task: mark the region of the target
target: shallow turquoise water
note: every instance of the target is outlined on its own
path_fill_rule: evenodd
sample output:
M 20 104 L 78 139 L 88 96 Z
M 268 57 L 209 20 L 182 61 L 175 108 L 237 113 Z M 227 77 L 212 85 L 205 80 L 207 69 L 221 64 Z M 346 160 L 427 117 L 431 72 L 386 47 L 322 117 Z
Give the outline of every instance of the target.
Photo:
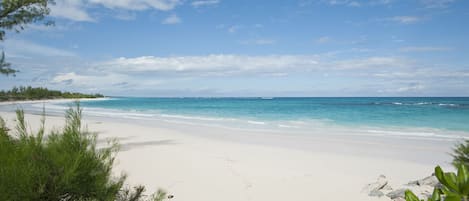
M 256 123 L 290 121 L 318 121 L 348 126 L 423 127 L 459 131 L 469 131 L 469 98 L 432 98 L 428 97 L 422 98 L 341 98 L 132 98 L 122 97 L 124 98 L 112 98 L 107 100 L 87 101 L 82 102 L 83 107 L 92 108 L 109 109 L 123 111 L 120 115 L 126 115 L 125 111 L 149 116 L 156 115 L 166 115 L 189 119 L 193 117 L 207 120 L 244 119 Z

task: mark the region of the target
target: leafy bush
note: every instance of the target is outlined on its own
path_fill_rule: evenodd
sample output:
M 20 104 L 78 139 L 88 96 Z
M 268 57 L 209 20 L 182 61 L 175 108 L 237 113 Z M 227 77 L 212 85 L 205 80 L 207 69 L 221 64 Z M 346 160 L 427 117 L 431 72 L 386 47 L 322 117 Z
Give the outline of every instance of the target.
M 56 90 L 48 90 L 50 89 L 40 87 L 34 88 L 30 86 L 26 87 L 21 86 L 19 87 L 14 87 L 10 90 L 6 91 L 0 91 L 0 101 L 21 100 L 34 100 L 47 99 L 70 98 L 98 98 L 105 97 L 101 94 L 85 94 L 79 93 L 63 92 Z
M 465 201 L 469 200 L 469 171 L 467 167 L 463 165 L 458 166 L 458 170 L 457 174 L 450 172 L 445 173 L 438 165 L 435 169 L 435 175 L 439 181 L 442 185 L 441 188 L 435 188 L 432 197 L 427 200 L 430 201 Z M 420 201 L 417 196 L 408 190 L 405 194 L 406 201 Z
M 469 140 L 465 140 L 464 142 L 457 145 L 456 146 L 453 150 L 453 155 L 452 153 L 453 159 L 453 165 L 457 166 L 462 165 L 469 167 Z
M 112 177 L 112 168 L 118 147 L 117 143 L 111 143 L 109 147 L 97 148 L 96 134 L 90 132 L 82 128 L 81 120 L 82 112 L 77 102 L 76 108 L 67 110 L 65 127 L 46 136 L 44 134 L 44 115 L 42 119 L 42 126 L 36 134 L 29 133 L 27 124 L 24 120 L 24 115 L 23 111 L 17 111 L 17 118 L 16 135 L 11 134 L 4 122 L 0 117 L 0 200 L 23 201 L 61 200 L 66 201 L 84 200 L 109 201 L 139 201 L 145 198 L 144 194 L 145 188 L 141 186 L 130 188 L 124 186 L 126 176 Z M 147 199 L 161 201 L 166 197 L 166 193 L 162 190 Z

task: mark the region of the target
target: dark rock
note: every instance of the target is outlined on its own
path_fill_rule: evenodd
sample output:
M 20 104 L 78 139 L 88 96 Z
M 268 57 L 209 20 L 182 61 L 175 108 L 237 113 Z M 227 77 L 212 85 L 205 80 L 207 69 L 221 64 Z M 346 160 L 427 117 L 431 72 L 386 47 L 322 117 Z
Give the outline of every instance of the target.
M 380 197 L 384 196 L 384 193 L 378 190 L 374 190 L 372 191 L 367 195 L 374 197 Z
M 430 176 L 423 179 L 419 180 L 418 181 L 418 185 L 423 186 L 421 185 L 426 185 L 434 187 L 438 185 L 439 183 L 438 178 L 437 180 L 436 176 Z
M 421 186 L 426 185 L 434 187 L 438 186 L 440 184 L 436 176 L 432 175 L 433 176 L 429 176 L 422 179 L 409 182 L 408 185 L 416 185 Z
M 373 191 L 377 191 L 383 189 L 386 185 L 387 187 L 388 182 L 385 176 L 384 175 L 380 175 L 377 180 L 376 182 L 368 184 L 362 189 L 362 193 L 363 192 L 370 194 Z
M 405 197 L 405 192 L 407 189 L 402 188 L 400 189 L 399 189 L 392 191 L 385 195 L 392 199 L 403 198 Z

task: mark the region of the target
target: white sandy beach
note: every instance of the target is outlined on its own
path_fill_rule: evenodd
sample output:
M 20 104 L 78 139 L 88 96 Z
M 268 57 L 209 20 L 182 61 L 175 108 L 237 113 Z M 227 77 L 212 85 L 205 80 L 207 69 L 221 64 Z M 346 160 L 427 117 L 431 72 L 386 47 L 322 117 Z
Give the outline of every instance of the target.
M 90 131 L 96 131 L 103 144 L 106 139 L 117 138 L 122 146 L 117 158 L 115 174 L 126 173 L 131 184 L 142 184 L 147 186 L 149 191 L 163 188 L 173 195 L 175 201 L 282 201 L 286 200 L 305 201 L 317 200 L 328 201 L 352 201 L 391 200 L 386 197 L 370 197 L 360 191 L 368 183 L 374 182 L 379 175 L 386 175 L 393 187 L 430 175 L 435 165 L 439 164 L 446 167 L 451 159 L 449 155 L 453 141 L 427 141 L 419 139 L 409 139 L 403 140 L 374 137 L 347 137 L 339 135 L 294 136 L 286 134 L 273 134 L 250 131 L 241 131 L 203 126 L 175 124 L 162 122 L 139 123 L 110 118 L 85 117 L 85 121 Z M 49 115 L 45 123 L 48 129 L 63 125 L 63 118 Z M 33 130 L 37 128 L 40 116 L 27 113 L 26 118 Z M 1 111 L 0 114 L 10 126 L 14 124 L 14 113 Z

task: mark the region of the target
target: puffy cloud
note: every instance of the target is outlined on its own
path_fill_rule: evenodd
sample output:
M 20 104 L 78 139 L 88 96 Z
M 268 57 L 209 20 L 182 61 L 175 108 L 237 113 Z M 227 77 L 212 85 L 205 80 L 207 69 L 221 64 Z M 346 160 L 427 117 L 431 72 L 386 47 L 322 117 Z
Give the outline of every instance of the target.
M 75 21 L 94 21 L 94 20 L 87 12 L 85 8 L 84 1 L 78 0 L 57 0 L 55 4 L 56 5 L 51 5 L 51 16 L 64 18 L 67 19 Z
M 376 69 L 391 68 L 408 67 L 412 66 L 412 62 L 408 60 L 402 58 L 394 57 L 367 57 L 369 58 L 364 58 L 347 60 L 331 62 L 329 65 L 331 68 L 338 69 L 346 70 L 347 69 Z
M 219 3 L 219 0 L 196 0 L 198 1 L 194 1 L 190 4 L 195 7 L 207 6 L 211 5 L 215 5 Z
M 90 3 L 101 5 L 108 8 L 114 9 L 118 8 L 119 9 L 134 10 L 138 10 L 153 9 L 165 11 L 171 10 L 181 3 L 181 1 L 179 0 L 89 0 Z
M 177 15 L 173 14 L 169 16 L 162 21 L 162 24 L 177 24 L 182 22 L 182 21 Z
M 451 3 L 455 2 L 455 0 L 420 0 L 421 3 L 427 8 L 444 8 L 448 7 Z
M 416 16 L 394 16 L 396 17 L 388 18 L 388 20 L 396 22 L 403 24 L 413 24 L 419 22 L 423 20 L 424 19 Z
M 143 10 L 152 9 L 164 11 L 168 11 L 174 9 L 178 5 L 182 3 L 180 0 L 57 0 L 55 5 L 51 5 L 51 16 L 63 18 L 75 21 L 90 21 L 88 22 L 96 21 L 89 13 L 88 8 L 94 5 L 99 5 L 111 9 L 134 10 Z M 125 16 L 126 21 L 129 16 Z M 117 18 L 121 17 L 121 15 L 118 15 Z
M 276 41 L 271 39 L 256 39 L 254 40 L 250 40 L 240 41 L 241 44 L 248 45 L 272 45 L 276 43 Z
M 404 52 L 430 52 L 443 51 L 447 51 L 451 50 L 451 48 L 443 47 L 435 47 L 425 46 L 421 47 L 413 46 L 409 46 L 407 47 L 403 47 L 399 49 L 399 51 Z
M 331 38 L 327 36 L 325 36 L 318 38 L 316 41 L 316 43 L 322 43 L 320 44 L 324 43 L 327 43 L 331 41 Z
M 318 65 L 317 56 L 282 55 L 260 56 L 222 55 L 192 56 L 166 57 L 161 57 L 147 56 L 131 58 L 119 58 L 109 61 L 97 64 L 96 65 L 97 68 L 113 70 L 124 72 L 157 72 L 203 74 L 218 75 L 245 73 L 265 73 L 292 70 L 302 68 L 313 68 Z
M 397 90 L 397 92 L 413 92 L 420 91 L 426 88 L 425 87 L 425 86 L 420 83 L 409 83 L 408 85 L 401 87 L 400 86 Z
M 219 55 L 196 56 L 184 56 L 162 57 L 146 56 L 131 58 L 127 58 L 123 57 L 107 61 L 94 64 L 94 68 L 111 71 L 131 73 L 152 73 L 150 72 L 185 75 L 224 75 L 247 74 L 271 74 L 303 72 L 309 72 L 321 70 L 355 70 L 393 68 L 407 67 L 412 65 L 412 62 L 401 58 L 393 57 L 374 57 L 345 60 L 327 60 L 325 56 L 317 55 L 279 55 L 253 56 L 218 54 Z
M 98 87 L 102 88 L 120 86 L 124 86 L 124 80 L 129 80 L 128 76 L 121 74 L 112 73 L 102 74 L 78 74 L 74 72 L 67 73 L 59 73 L 54 76 L 51 80 L 51 84 L 62 84 L 69 85 L 77 87 Z

